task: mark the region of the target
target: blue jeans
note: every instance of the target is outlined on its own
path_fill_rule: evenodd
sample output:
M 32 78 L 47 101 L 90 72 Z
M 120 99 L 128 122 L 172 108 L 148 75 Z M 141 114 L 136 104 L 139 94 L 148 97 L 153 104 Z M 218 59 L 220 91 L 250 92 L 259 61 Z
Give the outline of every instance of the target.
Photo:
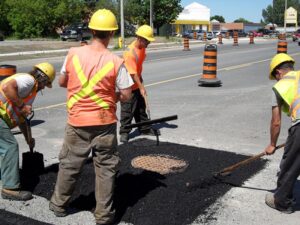
M 19 188 L 20 184 L 19 169 L 19 148 L 18 143 L 7 124 L 4 122 L 2 118 L 0 118 L 0 179 L 2 179 L 2 188 L 7 189 L 12 189 Z

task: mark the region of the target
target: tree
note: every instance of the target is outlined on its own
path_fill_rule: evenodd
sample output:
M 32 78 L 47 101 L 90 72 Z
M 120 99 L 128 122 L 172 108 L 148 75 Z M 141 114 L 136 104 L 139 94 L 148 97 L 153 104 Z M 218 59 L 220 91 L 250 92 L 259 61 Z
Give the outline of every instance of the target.
M 28 38 L 44 36 L 55 35 L 56 33 L 56 29 L 72 22 L 77 21 L 81 21 L 82 15 L 82 10 L 84 5 L 84 1 L 80 0 L 53 0 L 49 1 L 45 0 L 6 0 L 6 3 L 9 8 L 7 15 L 7 19 L 14 32 L 15 36 L 19 38 Z
M 252 23 L 244 18 L 239 18 L 235 20 L 234 19 L 234 23 Z
M 284 24 L 284 14 L 285 4 L 285 0 L 273 0 L 273 5 L 268 5 L 267 8 L 262 10 L 262 15 L 266 24 L 269 23 L 276 24 L 280 26 L 283 26 Z M 291 7 L 295 8 L 298 12 L 299 13 L 300 8 L 300 4 L 298 0 L 288 0 L 287 3 L 287 8 Z M 298 15 L 298 23 L 300 22 L 300 18 Z
M 1 17 L 0 24 L 0 34 L 1 32 L 7 35 L 12 31 L 8 21 L 7 18 L 7 14 L 9 10 L 9 8 L 6 3 L 5 1 L 0 1 L 0 19 Z
M 225 20 L 223 16 L 217 15 L 215 15 L 211 17 L 210 20 L 214 20 L 214 19 L 220 22 L 221 23 L 225 23 Z

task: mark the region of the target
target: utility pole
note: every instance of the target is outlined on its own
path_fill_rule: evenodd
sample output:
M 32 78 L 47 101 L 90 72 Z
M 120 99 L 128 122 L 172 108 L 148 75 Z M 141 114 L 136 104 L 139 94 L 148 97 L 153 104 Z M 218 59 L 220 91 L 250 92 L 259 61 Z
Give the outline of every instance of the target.
M 285 5 L 284 18 L 284 32 L 286 35 L 286 16 L 287 4 L 287 0 L 285 0 Z
M 150 25 L 153 30 L 153 6 L 152 1 L 154 0 L 150 0 Z
M 123 4 L 123 0 L 120 0 L 120 14 L 121 22 L 120 20 L 121 26 L 121 34 L 122 46 L 123 51 L 125 47 L 125 42 L 124 27 L 124 13 Z

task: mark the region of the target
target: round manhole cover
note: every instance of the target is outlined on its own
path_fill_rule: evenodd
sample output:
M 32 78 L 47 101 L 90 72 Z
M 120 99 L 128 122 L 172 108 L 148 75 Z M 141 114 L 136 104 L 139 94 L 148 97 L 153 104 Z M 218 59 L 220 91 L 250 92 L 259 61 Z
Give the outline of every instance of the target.
M 131 163 L 133 167 L 159 173 L 163 175 L 167 174 L 172 173 L 182 172 L 187 168 L 188 164 L 186 161 L 179 159 L 173 156 L 167 155 L 142 155 L 144 156 L 139 156 L 132 159 Z

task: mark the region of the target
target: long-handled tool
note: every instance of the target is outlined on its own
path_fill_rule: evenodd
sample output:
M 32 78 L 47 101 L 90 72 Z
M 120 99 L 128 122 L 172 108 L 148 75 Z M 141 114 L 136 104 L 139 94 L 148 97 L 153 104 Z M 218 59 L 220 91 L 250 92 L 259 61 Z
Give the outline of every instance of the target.
M 225 168 L 218 172 L 213 175 L 216 177 L 220 176 L 222 177 L 226 176 L 230 174 L 235 170 L 240 167 L 258 159 L 265 155 L 266 153 L 264 151 L 259 154 L 253 156 L 247 159 L 230 166 Z M 285 144 L 281 144 L 277 146 L 276 145 L 275 150 L 276 150 L 281 148 L 285 146 Z
M 31 121 L 34 116 L 34 111 L 32 110 L 31 114 L 27 117 L 24 118 L 26 122 L 27 140 L 29 144 L 30 142 L 31 144 L 32 138 L 31 125 Z M 33 147 L 30 146 L 30 153 L 33 153 Z
M 151 120 L 150 110 L 148 101 L 147 96 L 146 94 L 144 97 L 146 108 L 146 110 L 149 120 Z

